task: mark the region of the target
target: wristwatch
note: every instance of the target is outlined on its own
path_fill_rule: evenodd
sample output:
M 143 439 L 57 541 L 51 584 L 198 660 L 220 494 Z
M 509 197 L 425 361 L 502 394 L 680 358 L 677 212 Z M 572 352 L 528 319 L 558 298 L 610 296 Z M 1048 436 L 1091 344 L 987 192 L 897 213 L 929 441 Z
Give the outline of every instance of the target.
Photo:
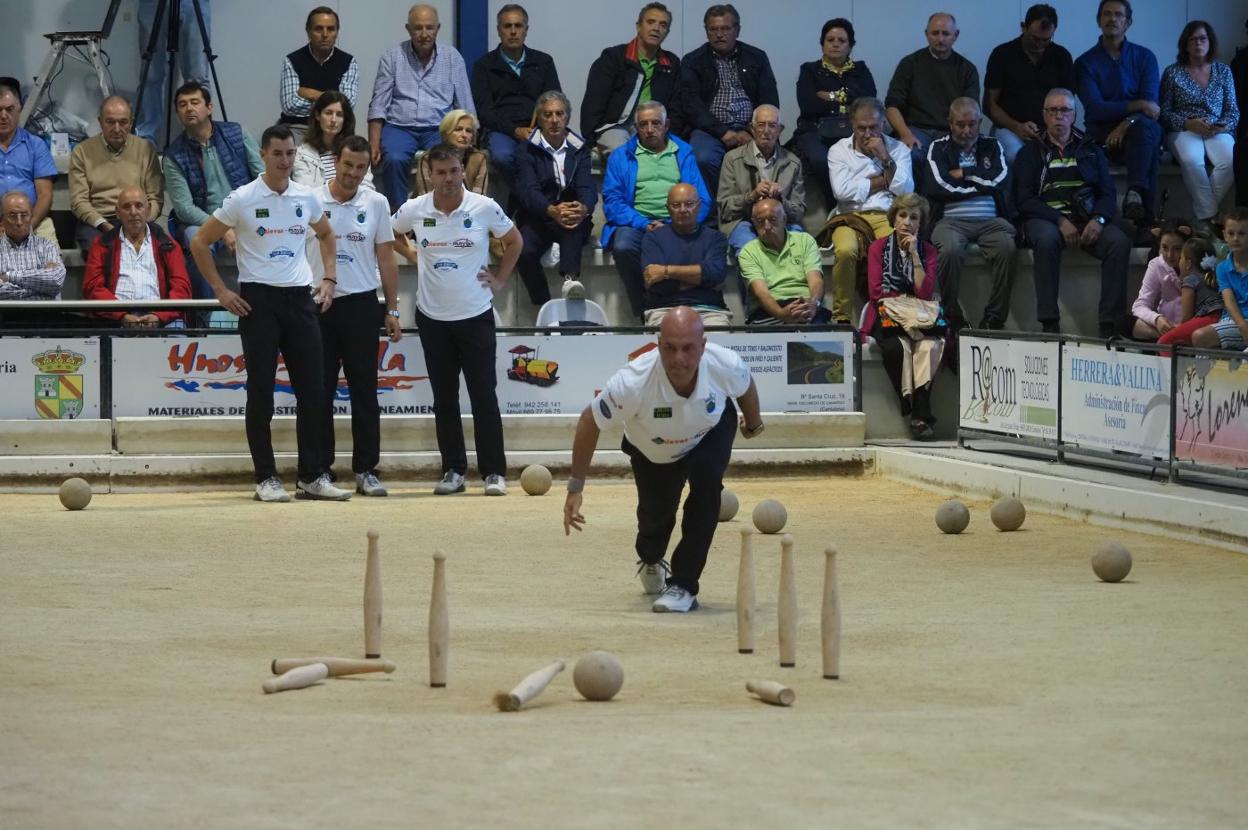
M 1102 226 L 1106 224 L 1106 218 L 1102 215 L 1096 215 L 1092 218 Z
M 397 319 L 400 318 L 400 312 L 396 309 L 389 309 L 386 311 L 386 315 Z
M 743 427 L 743 435 L 748 438 L 751 438 L 763 432 L 765 428 L 765 424 L 761 421 L 756 427 L 752 428 L 747 426 Z

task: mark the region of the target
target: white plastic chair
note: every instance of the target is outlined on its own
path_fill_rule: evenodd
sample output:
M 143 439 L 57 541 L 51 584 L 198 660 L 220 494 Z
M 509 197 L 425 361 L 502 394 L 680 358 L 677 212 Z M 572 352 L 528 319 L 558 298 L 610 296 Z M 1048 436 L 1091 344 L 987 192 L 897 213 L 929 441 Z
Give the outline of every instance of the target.
M 602 326 L 609 326 L 606 313 L 602 306 L 591 300 L 579 299 L 552 299 L 543 304 L 538 313 L 536 321 L 536 327 L 557 327 L 571 321 Z

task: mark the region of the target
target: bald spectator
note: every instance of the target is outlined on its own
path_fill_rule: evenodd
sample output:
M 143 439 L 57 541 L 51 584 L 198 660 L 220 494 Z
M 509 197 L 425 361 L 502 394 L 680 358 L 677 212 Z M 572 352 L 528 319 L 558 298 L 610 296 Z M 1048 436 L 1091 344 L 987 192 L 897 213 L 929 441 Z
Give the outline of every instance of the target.
M 646 234 L 642 242 L 641 260 L 644 283 L 644 321 L 646 326 L 657 326 L 675 308 L 688 305 L 697 312 L 705 325 L 730 326 L 732 318 L 723 298 L 722 287 L 726 272 L 726 239 L 720 231 L 697 224 L 701 203 L 697 188 L 681 182 L 670 189 L 666 203 L 672 223 Z
M 948 107 L 956 97 L 980 98 L 979 75 L 975 65 L 953 49 L 959 35 L 956 19 L 950 13 L 938 12 L 930 16 L 925 31 L 927 46 L 902 58 L 897 67 L 889 86 L 885 101 L 887 118 L 897 139 L 914 151 L 924 152 L 932 140 L 945 132 Z
M 0 201 L 4 233 L 0 238 L 0 301 L 15 300 L 59 300 L 66 273 L 58 245 L 32 232 L 33 211 L 29 198 L 24 191 L 8 191 Z
M 755 108 L 750 125 L 751 141 L 726 153 L 720 173 L 717 203 L 720 230 L 727 234 L 728 244 L 735 255 L 757 236 L 751 222 L 752 206 L 760 200 L 769 197 L 783 202 L 787 216 L 793 217 L 790 226 L 792 230 L 801 230 L 800 222 L 806 211 L 806 194 L 801 159 L 778 144 L 784 126 L 779 108 L 765 104 Z
M 379 61 L 372 97 L 368 111 L 369 137 L 378 188 L 387 198 L 393 212 L 407 200 L 412 159 L 418 151 L 428 150 L 440 143 L 439 124 L 451 110 L 460 109 L 475 112 L 466 65 L 461 55 L 453 46 L 437 42 L 441 27 L 437 9 L 421 3 L 410 8 L 406 25 L 408 40 L 385 51 Z
M 305 22 L 306 44 L 285 57 L 281 74 L 280 91 L 281 116 L 278 123 L 287 124 L 301 141 L 308 127 L 313 106 L 322 93 L 336 90 L 344 95 L 352 108 L 356 106 L 359 84 L 359 62 L 350 54 L 336 48 L 340 25 L 338 13 L 328 6 L 318 6 L 309 12 Z
M 752 325 L 793 325 L 829 322 L 830 316 L 822 301 L 824 288 L 821 253 L 815 239 L 804 231 L 788 231 L 784 205 L 776 199 L 765 199 L 753 204 L 752 221 L 760 236 L 742 249 L 739 259 L 740 271 L 758 305 L 746 321 Z
M 141 188 L 130 186 L 121 189 L 116 200 L 117 222 L 106 232 L 95 237 L 91 246 L 83 279 L 83 295 L 86 300 L 137 301 L 164 299 L 183 300 L 191 298 L 190 284 L 182 249 L 159 225 L 150 221 L 149 200 Z M 179 311 L 126 310 L 113 312 L 96 312 L 95 316 L 116 321 L 126 328 L 184 327 L 183 316 Z
M 49 214 L 52 201 L 53 183 L 58 173 L 46 143 L 18 125 L 22 106 L 17 94 L 8 88 L 0 88 L 0 194 L 15 190 L 24 193 L 31 206 L 29 221 L 35 233 L 59 246 Z
M 70 208 L 78 220 L 77 241 L 85 259 L 95 237 L 114 228 L 117 217 L 117 199 L 123 187 L 135 185 L 147 196 L 150 216 L 160 216 L 163 207 L 164 178 L 157 153 L 151 143 L 131 133 L 133 123 L 130 103 L 120 96 L 111 96 L 102 103 L 99 112 L 100 134 L 77 145 L 71 156 L 69 175 Z

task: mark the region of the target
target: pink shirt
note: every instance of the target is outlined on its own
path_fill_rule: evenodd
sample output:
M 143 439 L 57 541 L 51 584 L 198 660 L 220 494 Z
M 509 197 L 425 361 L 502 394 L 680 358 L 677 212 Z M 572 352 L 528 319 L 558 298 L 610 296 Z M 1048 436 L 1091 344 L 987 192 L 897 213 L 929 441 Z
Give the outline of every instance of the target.
M 1148 263 L 1139 294 L 1132 307 L 1132 313 L 1138 319 L 1150 325 L 1155 325 L 1159 313 L 1171 322 L 1176 324 L 1181 321 L 1181 281 L 1176 272 L 1158 255 Z

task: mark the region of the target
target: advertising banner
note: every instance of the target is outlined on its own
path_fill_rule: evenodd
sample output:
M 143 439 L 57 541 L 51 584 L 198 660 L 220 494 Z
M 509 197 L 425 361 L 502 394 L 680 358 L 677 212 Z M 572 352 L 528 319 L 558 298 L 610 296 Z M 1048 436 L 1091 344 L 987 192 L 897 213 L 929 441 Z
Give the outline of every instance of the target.
M 1168 461 L 1170 432 L 1170 358 L 1155 355 L 1111 350 L 1102 345 L 1064 344 L 1063 351 L 1062 438 L 1064 443 L 1105 450 L 1114 450 Z
M 100 419 L 100 340 L 96 338 L 34 338 L 6 337 L 0 343 L 0 419 Z
M 1056 440 L 1058 423 L 1060 355 L 1058 342 L 1013 341 L 1000 339 L 964 336 L 959 338 L 960 427 L 964 429 Z
M 1248 471 L 1248 360 L 1218 359 L 1185 355 L 1178 357 L 1176 398 L 1175 453 L 1179 460 Z

